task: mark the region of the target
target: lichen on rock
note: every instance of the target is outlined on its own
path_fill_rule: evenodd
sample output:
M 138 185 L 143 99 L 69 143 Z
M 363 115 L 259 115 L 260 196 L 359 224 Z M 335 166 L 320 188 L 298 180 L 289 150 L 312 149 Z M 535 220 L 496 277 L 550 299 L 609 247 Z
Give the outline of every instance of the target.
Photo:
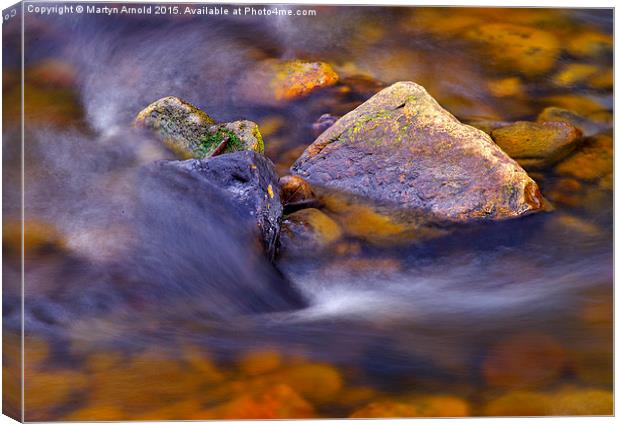
M 215 156 L 236 151 L 248 150 L 263 153 L 264 149 L 264 143 L 258 125 L 251 121 L 244 120 L 225 123 L 218 123 L 206 113 L 193 105 L 177 97 L 169 96 L 153 102 L 139 113 L 135 120 L 136 126 L 152 130 L 163 143 L 182 159 L 194 158 L 199 159 Z

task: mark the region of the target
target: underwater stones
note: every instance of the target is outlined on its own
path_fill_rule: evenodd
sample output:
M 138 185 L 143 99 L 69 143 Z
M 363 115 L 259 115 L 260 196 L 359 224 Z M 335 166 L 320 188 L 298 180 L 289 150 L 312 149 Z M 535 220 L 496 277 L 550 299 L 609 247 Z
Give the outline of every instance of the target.
M 328 114 L 322 114 L 312 125 L 312 131 L 315 137 L 320 135 L 323 132 L 334 124 L 340 117 L 334 115 Z
M 612 415 L 614 399 L 611 391 L 589 388 L 583 389 L 567 388 L 559 391 L 553 398 L 551 414 L 554 415 Z
M 303 398 L 290 387 L 283 384 L 279 384 L 258 393 L 250 394 L 244 394 L 225 403 L 204 411 L 193 414 L 190 418 L 198 420 L 215 419 L 288 419 L 313 418 L 316 414 L 312 405 Z
M 527 26 L 508 23 L 489 23 L 477 26 L 466 31 L 464 36 L 478 45 L 488 53 L 498 65 L 506 69 L 517 70 L 527 76 L 537 76 L 550 70 L 554 65 L 561 51 L 559 40 L 551 33 Z
M 520 78 L 516 77 L 508 77 L 489 81 L 487 84 L 489 91 L 496 97 L 504 98 L 507 97 L 524 97 L 525 91 L 523 84 Z
M 597 58 L 608 57 L 610 60 L 613 52 L 613 37 L 609 34 L 605 34 L 595 31 L 591 31 L 587 32 L 581 32 L 570 37 L 567 44 L 566 49 L 570 54 L 577 57 L 592 58 Z
M 469 416 L 470 412 L 470 408 L 466 401 L 454 396 L 433 395 L 416 398 L 409 401 L 397 401 L 391 400 L 375 401 L 356 411 L 351 414 L 349 418 L 397 418 L 420 417 L 462 417 Z
M 153 102 L 139 113 L 135 120 L 136 126 L 152 130 L 164 144 L 182 159 L 195 158 L 200 159 L 234 151 L 248 150 L 263 153 L 264 149 L 263 140 L 257 124 L 251 121 L 244 120 L 227 123 L 216 123 L 208 114 L 189 103 L 176 97 L 168 96 Z
M 599 72 L 599 67 L 595 65 L 586 63 L 572 63 L 563 67 L 553 78 L 553 83 L 558 86 L 563 87 L 569 87 L 587 82 Z
M 465 417 L 470 415 L 470 406 L 465 400 L 458 397 L 446 395 L 434 395 L 432 396 L 425 396 L 413 399 L 412 402 L 418 411 L 418 417 Z
M 214 185 L 218 188 L 226 191 L 227 196 L 233 200 L 240 213 L 255 221 L 268 256 L 273 259 L 279 234 L 282 215 L 282 209 L 277 176 L 270 160 L 253 151 L 241 151 L 205 159 L 170 162 L 169 166 L 177 167 L 188 171 L 205 183 Z
M 26 71 L 26 79 L 36 85 L 61 88 L 70 89 L 76 84 L 77 71 L 70 63 L 57 59 L 53 59 L 45 59 L 38 62 Z
M 544 202 L 536 184 L 517 163 L 510 158 L 483 132 L 460 122 L 442 107 L 420 86 L 412 82 L 399 82 L 383 90 L 356 109 L 341 118 L 310 145 L 292 167 L 292 172 L 304 178 L 317 190 L 326 190 L 352 197 L 361 202 L 373 203 L 373 211 L 394 218 L 393 224 L 400 229 L 401 223 L 430 222 L 434 221 L 458 223 L 480 220 L 498 220 L 517 217 L 541 210 Z
M 281 197 L 282 202 L 285 208 L 290 209 L 307 206 L 316 202 L 315 197 L 310 184 L 300 177 L 295 175 L 286 175 L 281 177 L 279 181 Z
M 22 221 L 5 217 L 2 227 L 3 237 L 2 243 L 5 254 L 10 258 L 20 258 L 23 247 L 26 254 L 30 257 L 46 255 L 55 250 L 62 250 L 66 248 L 66 242 L 59 230 L 50 223 L 32 219 Z M 22 223 L 23 225 L 23 234 L 22 231 Z
M 284 254 L 311 254 L 319 252 L 332 244 L 341 238 L 343 233 L 339 225 L 332 219 L 324 213 L 314 207 L 300 210 L 289 215 L 284 219 L 280 239 L 280 251 Z
M 344 384 L 342 376 L 338 369 L 330 365 L 318 363 L 307 363 L 286 368 L 269 377 L 275 382 L 281 382 L 291 387 L 298 393 L 306 399 L 312 402 L 321 403 L 329 401 L 340 392 Z
M 565 122 L 545 122 L 541 123 L 521 121 L 491 131 L 491 136 L 503 151 L 525 168 L 541 168 L 556 162 L 572 150 L 581 136 L 581 131 L 570 124 Z
M 527 391 L 513 391 L 502 395 L 488 402 L 484 407 L 483 411 L 485 416 L 538 416 L 550 414 L 551 408 L 551 395 Z
M 571 155 L 555 166 L 555 170 L 556 174 L 563 176 L 575 178 L 579 180 L 592 181 L 598 180 L 612 173 L 613 169 L 613 140 L 610 135 L 602 133 L 586 139 L 580 148 Z
M 538 115 L 537 120 L 539 122 L 566 122 L 574 126 L 580 130 L 584 136 L 591 136 L 611 126 L 603 122 L 599 122 L 589 117 L 581 115 L 573 111 L 557 107 L 547 107 Z
M 413 405 L 388 400 L 386 401 L 379 401 L 373 402 L 352 413 L 348 418 L 400 418 L 413 417 L 417 416 L 417 409 Z
M 552 337 L 545 334 L 535 333 L 519 333 L 502 340 L 490 348 L 482 366 L 482 371 L 484 378 L 488 385 L 496 387 L 520 389 L 532 387 L 539 387 L 553 382 L 562 374 L 567 362 L 566 350 Z
M 282 61 L 274 59 L 270 59 L 262 62 L 246 73 L 237 86 L 237 94 L 240 101 L 273 106 L 290 101 L 302 98 L 318 89 L 336 84 L 339 79 L 338 75 L 330 65 L 324 62 L 310 62 L 299 60 Z
M 80 393 L 85 392 L 88 388 L 88 379 L 84 374 L 78 371 L 65 370 L 48 372 L 44 373 L 37 370 L 27 370 L 25 372 L 24 385 L 25 401 L 24 405 L 25 417 L 28 420 L 39 421 L 44 421 L 53 414 L 54 409 L 61 405 L 69 404 L 74 397 Z
M 265 350 L 254 351 L 246 353 L 239 359 L 239 368 L 245 375 L 254 376 L 264 374 L 278 369 L 282 364 L 282 357 L 280 353 L 274 350 L 265 349 Z

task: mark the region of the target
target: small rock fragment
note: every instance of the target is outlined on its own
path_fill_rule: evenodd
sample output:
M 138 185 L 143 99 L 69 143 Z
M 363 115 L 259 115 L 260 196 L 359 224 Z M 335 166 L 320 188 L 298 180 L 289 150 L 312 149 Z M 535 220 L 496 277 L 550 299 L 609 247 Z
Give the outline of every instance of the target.
M 541 123 L 520 121 L 511 125 L 492 130 L 491 136 L 494 140 L 509 156 L 517 161 L 522 166 L 527 169 L 543 168 L 558 161 L 572 151 L 581 137 L 581 131 L 570 124 L 565 122 L 545 122 Z

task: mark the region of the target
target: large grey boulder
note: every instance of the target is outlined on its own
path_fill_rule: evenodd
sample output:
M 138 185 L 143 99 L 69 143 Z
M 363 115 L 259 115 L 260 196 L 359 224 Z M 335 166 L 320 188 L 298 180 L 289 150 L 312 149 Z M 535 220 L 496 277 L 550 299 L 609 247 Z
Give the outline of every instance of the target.
M 371 203 L 376 211 L 400 223 L 425 222 L 461 223 L 482 220 L 499 220 L 518 217 L 543 209 L 544 201 L 537 185 L 520 166 L 500 149 L 486 133 L 460 122 L 434 100 L 424 88 L 412 82 L 399 82 L 381 91 L 356 109 L 345 115 L 318 137 L 292 166 L 292 173 L 304 177 L 314 188 L 337 192 L 358 201 Z

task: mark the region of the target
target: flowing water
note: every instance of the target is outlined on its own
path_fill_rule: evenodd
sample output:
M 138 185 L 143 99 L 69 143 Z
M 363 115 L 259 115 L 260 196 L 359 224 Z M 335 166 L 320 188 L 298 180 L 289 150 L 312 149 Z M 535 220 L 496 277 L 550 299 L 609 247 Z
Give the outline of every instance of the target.
M 312 125 L 323 114 L 343 115 L 387 84 L 404 79 L 419 82 L 448 110 L 464 122 L 533 120 L 546 106 L 566 107 L 599 119 L 611 119 L 612 89 L 585 79 L 561 85 L 555 75 L 571 63 L 587 63 L 602 73 L 611 69 L 611 53 L 579 56 L 579 45 L 561 53 L 547 71 L 530 74 L 527 62 L 508 70 L 503 59 L 463 37 L 459 26 L 507 22 L 545 30 L 569 45 L 582 34 L 610 35 L 613 17 L 610 10 L 520 9 L 430 9 L 321 6 L 314 17 L 91 15 L 42 16 L 26 13 L 25 64 L 25 309 L 21 310 L 19 219 L 20 212 L 19 55 L 5 48 L 4 95 L 4 129 L 4 268 L 5 388 L 17 390 L 18 332 L 24 312 L 27 420 L 157 418 L 162 419 L 405 416 L 588 414 L 608 413 L 612 383 L 612 190 L 605 178 L 580 180 L 560 175 L 552 168 L 531 173 L 555 211 L 505 222 L 474 225 L 423 242 L 381 241 L 346 231 L 336 250 L 279 257 L 274 266 L 249 246 L 225 200 L 206 194 L 184 193 L 143 174 L 143 167 L 156 160 L 175 158 L 158 143 L 131 129 L 136 113 L 159 97 L 174 95 L 191 102 L 219 121 L 250 119 L 261 125 L 267 153 L 281 176 L 316 135 Z M 254 64 L 269 58 L 327 61 L 339 72 L 342 82 L 291 102 L 256 106 L 236 86 Z M 5 24 L 5 44 L 19 42 L 19 33 Z M 19 396 L 6 407 L 14 413 Z

